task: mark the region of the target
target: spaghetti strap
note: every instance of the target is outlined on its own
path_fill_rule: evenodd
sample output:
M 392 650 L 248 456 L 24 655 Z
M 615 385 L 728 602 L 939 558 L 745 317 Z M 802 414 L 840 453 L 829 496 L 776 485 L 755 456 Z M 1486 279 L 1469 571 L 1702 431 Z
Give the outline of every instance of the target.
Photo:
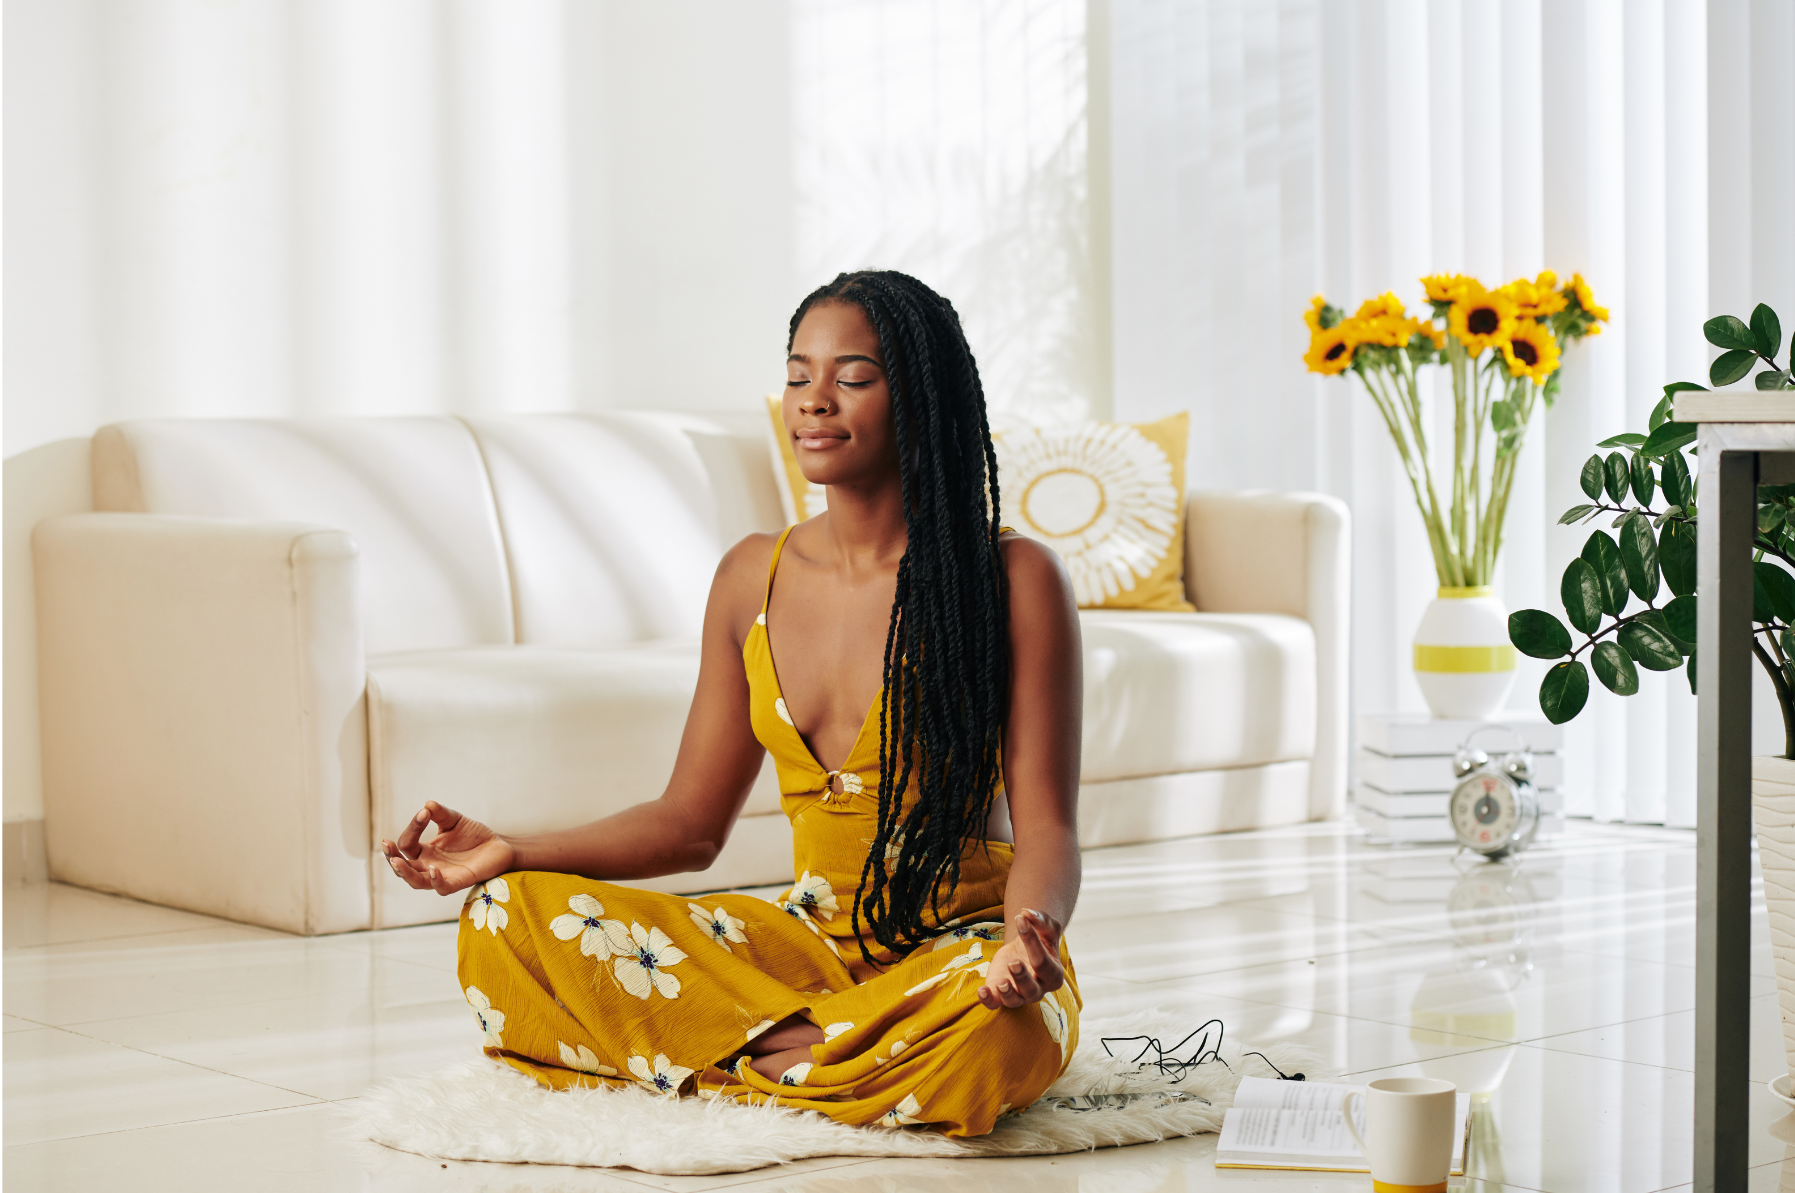
M 761 615 L 763 620 L 770 604 L 770 592 L 784 545 L 791 532 L 796 526 L 787 526 L 781 533 L 776 543 L 769 566 L 766 586 L 763 596 Z

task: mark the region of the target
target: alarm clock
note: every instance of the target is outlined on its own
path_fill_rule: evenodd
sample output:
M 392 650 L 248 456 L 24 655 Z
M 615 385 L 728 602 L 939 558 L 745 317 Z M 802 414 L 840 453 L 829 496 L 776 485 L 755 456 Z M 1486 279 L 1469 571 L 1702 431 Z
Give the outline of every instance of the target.
M 1484 729 L 1473 732 L 1459 747 L 1452 762 L 1457 783 L 1448 800 L 1449 819 L 1456 838 L 1461 846 L 1493 860 L 1521 852 L 1531 843 L 1539 824 L 1539 800 L 1533 781 L 1533 758 L 1519 734 L 1506 726 L 1488 726 L 1504 730 L 1515 740 L 1515 748 L 1495 759 L 1471 744 Z

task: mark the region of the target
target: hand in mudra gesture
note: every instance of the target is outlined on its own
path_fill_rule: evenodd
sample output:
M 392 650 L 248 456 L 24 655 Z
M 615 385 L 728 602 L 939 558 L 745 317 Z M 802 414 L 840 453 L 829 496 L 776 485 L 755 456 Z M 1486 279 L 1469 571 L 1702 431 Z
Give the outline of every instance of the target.
M 981 1004 L 993 1010 L 1003 1007 L 1014 1008 L 1039 1001 L 1044 995 L 1059 989 L 1064 983 L 1064 970 L 1059 957 L 1059 943 L 1063 928 L 1059 921 L 1033 910 L 1019 913 L 989 965 L 985 981 L 976 992 Z
M 447 896 L 504 873 L 513 867 L 515 852 L 512 845 L 488 826 L 429 800 L 405 827 L 397 843 L 383 839 L 381 846 L 394 872 L 415 889 L 432 889 Z M 429 841 L 420 840 L 425 827 L 433 821 L 438 831 Z

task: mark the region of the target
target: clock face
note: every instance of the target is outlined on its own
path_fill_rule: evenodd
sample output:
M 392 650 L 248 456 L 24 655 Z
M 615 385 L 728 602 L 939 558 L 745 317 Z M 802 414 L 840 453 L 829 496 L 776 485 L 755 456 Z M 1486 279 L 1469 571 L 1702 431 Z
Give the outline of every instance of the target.
M 1489 850 L 1502 847 L 1513 835 L 1519 820 L 1518 800 L 1513 785 L 1503 776 L 1492 774 L 1476 774 L 1461 782 L 1455 789 L 1450 800 L 1450 814 L 1453 827 L 1459 840 L 1474 849 Z

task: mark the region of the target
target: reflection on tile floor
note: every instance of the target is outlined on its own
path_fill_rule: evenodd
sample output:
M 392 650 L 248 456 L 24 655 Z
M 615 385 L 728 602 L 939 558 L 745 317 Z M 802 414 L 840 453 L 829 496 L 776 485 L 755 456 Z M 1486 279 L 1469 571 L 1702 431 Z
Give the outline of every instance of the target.
M 1425 1072 L 1475 1092 L 1479 1125 L 1467 1193 L 1674 1190 L 1689 1181 L 1693 1087 L 1694 842 L 1691 833 L 1577 823 L 1513 867 L 1454 864 L 1449 848 L 1377 848 L 1344 824 L 1315 825 L 1088 851 L 1083 902 L 1069 932 L 1091 1017 L 1162 1007 L 1199 1021 L 1219 1016 L 1236 1039 L 1305 1048 L 1319 1073 L 1361 1076 Z M 1060 1157 L 965 1161 L 819 1159 L 772 1170 L 705 1178 L 430 1161 L 346 1138 L 343 1106 L 382 1078 L 433 1070 L 471 1055 L 478 1037 L 455 981 L 453 924 L 305 939 L 65 887 L 41 885 L 5 888 L 5 1167 L 9 1189 L 119 1189 L 673 1191 L 730 1188 L 766 1193 L 932 1189 L 938 1193 L 1132 1193 L 1251 1186 L 1268 1190 L 1364 1189 L 1364 1177 L 1216 1171 L 1213 1136 Z M 1762 906 L 1754 921 L 1751 1189 L 1795 1189 L 1795 1119 L 1763 1083 L 1786 1070 Z

